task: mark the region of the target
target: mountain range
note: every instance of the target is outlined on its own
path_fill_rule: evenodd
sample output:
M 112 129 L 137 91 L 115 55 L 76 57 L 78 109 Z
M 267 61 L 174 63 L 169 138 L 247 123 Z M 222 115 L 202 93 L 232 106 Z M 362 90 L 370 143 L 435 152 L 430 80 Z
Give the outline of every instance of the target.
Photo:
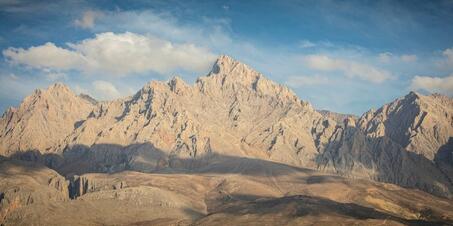
M 64 84 L 57 83 L 44 90 L 37 90 L 23 100 L 17 108 L 9 107 L 0 120 L 0 150 L 3 179 L 0 189 L 1 216 L 4 222 L 28 224 L 20 214 L 44 214 L 40 210 L 25 208 L 33 203 L 26 200 L 33 196 L 37 203 L 60 203 L 70 210 L 94 200 L 103 208 L 113 203 L 112 199 L 129 200 L 157 200 L 176 209 L 174 213 L 147 215 L 139 210 L 142 204 L 126 203 L 144 223 L 154 225 L 180 222 L 213 225 L 226 219 L 228 214 L 250 214 L 250 221 L 237 217 L 229 222 L 234 225 L 250 223 L 257 216 L 279 219 L 267 212 L 254 213 L 258 209 L 275 208 L 289 214 L 288 205 L 303 206 L 308 215 L 316 209 L 333 209 L 325 216 L 333 223 L 339 216 L 348 215 L 338 210 L 356 213 L 346 218 L 361 221 L 365 216 L 376 216 L 372 219 L 389 219 L 396 224 L 411 224 L 415 220 L 431 220 L 453 222 L 453 170 L 453 99 L 439 94 L 425 95 L 412 92 L 375 110 L 370 110 L 359 117 L 314 109 L 311 104 L 300 99 L 287 87 L 274 82 L 250 67 L 228 56 L 220 56 L 208 74 L 197 79 L 194 84 L 187 84 L 177 76 L 166 82 L 152 81 L 131 96 L 109 101 L 98 101 L 85 94 L 77 95 Z M 246 196 L 242 186 L 257 190 L 256 197 Z M 361 209 L 356 205 L 343 206 L 348 202 L 372 206 L 372 209 Z M 194 217 L 186 222 L 172 217 L 188 215 Z M 346 189 L 350 192 L 348 197 L 339 194 L 328 196 Z M 73 213 L 59 211 L 60 215 L 77 218 Z M 420 204 L 410 203 L 425 196 L 426 200 Z M 157 216 L 161 220 L 151 221 L 144 216 Z M 22 175 L 26 183 L 10 175 Z M 179 208 L 199 212 L 182 213 Z M 359 223 L 374 224 L 380 222 L 366 221 Z M 104 219 L 104 224 L 117 224 Z M 69 223 L 60 218 L 58 224 Z M 261 176 L 266 179 L 249 178 Z M 318 183 L 319 188 L 311 187 Z

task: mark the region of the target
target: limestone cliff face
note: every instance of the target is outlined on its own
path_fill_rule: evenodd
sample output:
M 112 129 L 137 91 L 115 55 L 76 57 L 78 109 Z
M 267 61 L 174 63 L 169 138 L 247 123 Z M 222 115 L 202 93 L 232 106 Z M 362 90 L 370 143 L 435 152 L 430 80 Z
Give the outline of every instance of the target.
M 32 157 L 67 175 L 81 174 L 87 172 L 114 172 L 128 169 L 146 172 L 171 168 L 195 168 L 210 164 L 214 161 L 213 156 L 232 156 L 265 159 L 296 166 L 335 172 L 350 177 L 362 177 L 418 188 L 442 195 L 450 195 L 452 190 L 452 168 L 453 106 L 451 98 L 438 95 L 428 96 L 412 93 L 377 110 L 368 112 L 358 119 L 343 115 L 321 114 L 308 103 L 301 100 L 287 87 L 274 83 L 255 70 L 227 56 L 220 56 L 207 76 L 200 77 L 193 85 L 186 84 L 182 79 L 175 77 L 167 82 L 154 81 L 147 84 L 133 96 L 106 102 L 96 102 L 87 98 L 77 96 L 64 86 L 56 85 L 45 91 L 38 91 L 25 99 L 19 108 L 8 110 L 0 120 L 1 154 L 8 155 L 25 150 L 36 150 L 43 154 L 51 152 L 56 156 Z

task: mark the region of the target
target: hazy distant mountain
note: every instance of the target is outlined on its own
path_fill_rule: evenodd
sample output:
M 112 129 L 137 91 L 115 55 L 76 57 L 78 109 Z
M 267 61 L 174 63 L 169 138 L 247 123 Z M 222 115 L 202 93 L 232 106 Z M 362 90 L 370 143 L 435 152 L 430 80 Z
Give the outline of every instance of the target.
M 281 170 L 282 164 L 292 173 L 291 167 L 300 167 L 338 174 L 351 178 L 363 178 L 392 183 L 407 187 L 417 188 L 440 196 L 451 197 L 453 190 L 453 147 L 453 99 L 440 95 L 424 96 L 413 92 L 384 106 L 376 111 L 369 111 L 359 118 L 354 116 L 316 110 L 307 102 L 301 100 L 287 87 L 274 83 L 255 70 L 227 56 L 220 56 L 207 76 L 198 77 L 194 85 L 190 85 L 176 77 L 167 82 L 154 81 L 147 84 L 133 96 L 111 101 L 99 102 L 86 95 L 76 95 L 64 85 L 56 84 L 45 90 L 38 90 L 24 100 L 17 109 L 12 108 L 5 112 L 0 121 L 0 154 L 7 157 L 43 163 L 71 180 L 69 194 L 76 197 L 92 192 L 114 187 L 122 187 L 122 182 L 105 178 L 100 181 L 93 176 L 74 176 L 89 173 L 115 173 L 124 171 L 153 172 L 194 172 L 235 174 L 251 174 L 264 171 L 271 178 L 265 167 L 277 167 L 273 170 Z M 132 190 L 145 196 L 155 194 L 147 190 Z M 214 219 L 216 215 L 199 223 L 208 222 Z M 297 194 L 296 190 L 284 188 L 288 191 Z M 296 200 L 304 200 L 304 197 L 292 197 Z M 93 195 L 84 198 L 97 200 Z M 267 205 L 260 202 L 252 205 Z M 189 202 L 179 200 L 179 204 Z

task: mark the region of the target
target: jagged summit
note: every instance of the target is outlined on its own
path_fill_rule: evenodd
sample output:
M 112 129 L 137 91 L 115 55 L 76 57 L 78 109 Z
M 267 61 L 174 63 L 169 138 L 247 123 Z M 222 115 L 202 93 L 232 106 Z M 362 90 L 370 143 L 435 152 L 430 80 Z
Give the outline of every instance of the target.
M 189 89 L 189 85 L 181 78 L 179 76 L 175 76 L 171 78 L 167 83 L 170 88 L 170 90 L 178 94 L 181 92 L 186 89 Z
M 69 99 L 73 98 L 77 96 L 68 86 L 62 83 L 55 83 L 44 89 L 35 89 L 33 93 L 29 96 L 28 96 L 22 101 L 21 105 L 30 106 L 34 105 L 38 105 L 40 103 L 47 101 L 53 101 L 57 99 Z
M 48 96 L 67 95 L 75 95 L 75 94 L 66 84 L 59 82 L 52 84 L 45 89 L 35 89 L 34 93 L 32 93 L 36 96 L 41 96 L 43 95 Z
M 225 55 L 221 55 L 214 64 L 210 73 L 206 76 L 199 77 L 196 81 L 196 86 L 198 86 L 199 90 L 205 93 L 211 93 L 220 91 L 224 93 L 236 93 L 240 94 L 242 89 L 252 91 L 258 95 L 263 96 L 270 96 L 274 97 L 282 102 L 298 102 L 308 106 L 310 105 L 305 102 L 301 102 L 294 92 L 287 87 L 276 83 L 268 79 L 261 73 L 255 70 L 249 66 L 230 57 Z
M 258 80 L 262 75 L 262 74 L 253 69 L 249 66 L 232 58 L 232 57 L 225 55 L 221 55 L 216 61 L 213 66 L 211 72 L 206 77 L 217 76 L 221 76 L 225 83 L 227 79 L 230 82 L 235 82 L 239 83 L 243 82 L 245 84 L 250 81 Z
M 182 78 L 175 76 L 166 82 L 160 81 L 150 81 L 140 90 L 134 95 L 135 99 L 145 97 L 152 97 L 151 93 L 155 93 L 157 91 L 161 93 L 172 92 L 177 94 L 188 93 L 195 95 L 207 94 L 215 96 L 224 95 L 232 96 L 253 95 L 273 97 L 283 103 L 290 102 L 294 102 L 311 108 L 311 105 L 307 102 L 302 101 L 297 97 L 295 93 L 286 86 L 278 84 L 268 79 L 263 75 L 249 66 L 236 60 L 231 57 L 225 55 L 221 55 L 214 64 L 212 70 L 205 76 L 198 77 L 194 85 L 187 84 Z
M 429 95 L 424 95 L 420 93 L 414 91 L 410 91 L 408 94 L 403 97 L 398 99 L 404 99 L 407 101 L 412 101 L 416 103 L 417 105 L 430 106 L 437 103 L 441 105 L 445 105 L 442 107 L 449 108 L 453 108 L 453 103 L 452 98 L 446 95 L 441 94 L 437 93 L 433 93 Z
M 407 97 L 413 96 L 416 97 L 420 96 L 422 94 L 417 93 L 419 92 L 414 91 L 410 91 L 406 96 Z
M 50 86 L 49 86 L 47 90 L 50 91 L 66 90 L 70 90 L 69 86 L 66 85 L 66 84 L 59 82 L 57 82 L 55 83 Z
M 208 76 L 215 74 L 226 74 L 230 76 L 233 76 L 241 74 L 251 74 L 249 73 L 255 70 L 251 68 L 251 67 L 227 55 L 220 55 L 215 62 Z M 239 68 L 234 72 L 240 72 L 238 73 L 231 73 L 237 67 Z

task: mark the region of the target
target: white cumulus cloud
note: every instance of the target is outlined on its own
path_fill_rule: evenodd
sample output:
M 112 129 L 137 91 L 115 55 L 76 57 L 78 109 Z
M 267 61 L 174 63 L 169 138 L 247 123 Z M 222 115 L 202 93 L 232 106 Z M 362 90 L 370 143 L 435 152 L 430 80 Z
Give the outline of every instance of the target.
M 380 83 L 384 81 L 392 78 L 391 73 L 385 70 L 380 69 L 370 65 L 357 62 L 356 61 L 334 58 L 324 55 L 309 55 L 304 58 L 306 64 L 311 68 L 316 70 L 325 71 L 338 71 L 342 72 L 346 76 L 350 78 L 357 78 L 363 80 L 369 81 L 375 83 Z
M 29 49 L 15 48 L 9 48 L 3 51 L 3 54 L 7 59 L 13 63 L 21 64 L 33 67 L 38 68 L 44 69 L 49 68 L 60 70 L 67 70 L 80 67 L 86 63 L 82 56 L 78 53 L 71 50 L 66 49 L 55 46 L 55 44 L 48 42 L 43 45 L 34 47 L 30 47 Z
M 416 76 L 412 79 L 411 86 L 410 88 L 414 90 L 424 90 L 433 93 L 441 93 L 449 95 L 453 95 L 453 75 L 452 75 L 445 77 L 423 76 Z
M 36 68 L 62 70 L 76 70 L 84 72 L 106 72 L 114 75 L 121 76 L 152 71 L 163 74 L 179 69 L 199 72 L 207 70 L 215 57 L 208 49 L 196 46 L 189 43 L 175 43 L 152 36 L 146 36 L 128 32 L 119 34 L 109 32 L 97 34 L 94 38 L 84 40 L 78 43 L 68 43 L 68 48 L 59 47 L 52 43 L 47 43 L 43 45 L 27 49 L 17 48 L 9 48 L 3 51 L 3 55 L 12 63 L 20 64 Z

